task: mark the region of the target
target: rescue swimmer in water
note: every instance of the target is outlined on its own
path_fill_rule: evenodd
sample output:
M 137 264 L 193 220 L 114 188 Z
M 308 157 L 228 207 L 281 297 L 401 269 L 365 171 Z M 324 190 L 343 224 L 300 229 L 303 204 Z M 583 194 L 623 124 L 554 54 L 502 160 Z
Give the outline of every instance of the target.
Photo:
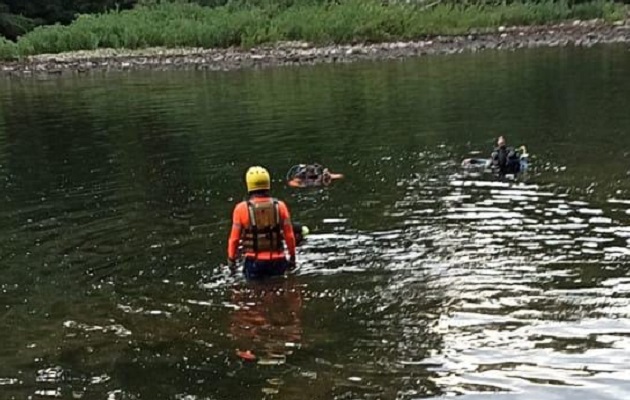
M 306 187 L 327 186 L 331 184 L 333 180 L 342 179 L 344 175 L 340 174 L 332 173 L 329 169 L 317 163 L 312 164 L 304 164 L 294 165 L 288 172 L 286 177 L 288 185 L 292 187 Z
M 525 173 L 528 167 L 529 157 L 525 146 L 520 146 L 518 150 L 506 145 L 506 139 L 501 135 L 497 140 L 496 146 L 493 150 L 489 159 L 479 158 L 469 158 L 462 161 L 462 166 L 468 168 L 478 168 L 489 169 L 496 173 L 502 178 L 509 175 L 516 176 L 521 173 Z
M 522 162 L 527 160 L 525 147 L 521 146 L 522 154 L 516 149 L 507 146 L 505 138 L 501 135 L 497 140 L 497 145 L 491 155 L 493 169 L 498 172 L 500 176 L 512 175 L 516 175 L 526 170 L 528 164 L 523 164 Z
M 289 209 L 283 201 L 271 197 L 270 190 L 270 174 L 264 167 L 254 166 L 248 169 L 246 173 L 246 184 L 249 197 L 236 205 L 233 211 L 231 232 L 228 241 L 228 266 L 232 274 L 236 272 L 236 264 L 240 244 L 244 253 L 243 272 L 246 278 L 253 279 L 282 275 L 296 268 L 296 236 Z M 308 229 L 298 225 L 300 231 L 298 236 L 302 238 L 308 234 Z M 285 247 L 289 254 L 288 260 L 285 254 Z

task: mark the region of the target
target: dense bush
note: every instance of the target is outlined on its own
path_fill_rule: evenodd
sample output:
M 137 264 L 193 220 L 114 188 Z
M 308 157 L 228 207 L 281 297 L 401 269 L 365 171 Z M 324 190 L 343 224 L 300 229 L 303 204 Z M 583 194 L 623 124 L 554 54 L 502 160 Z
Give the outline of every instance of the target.
M 319 43 L 335 43 L 355 41 L 379 41 L 397 39 L 409 39 L 430 34 L 450 34 L 463 33 L 475 28 L 522 24 L 538 24 L 574 18 L 620 18 L 625 10 L 621 5 L 602 0 L 573 5 L 566 1 L 546 1 L 531 3 L 513 2 L 506 5 L 491 5 L 479 4 L 469 5 L 445 3 L 429 7 L 411 3 L 395 3 L 385 4 L 379 0 L 342 0 L 335 3 L 318 0 L 283 0 L 279 3 L 268 0 L 237 0 L 224 6 L 208 7 L 186 2 L 158 2 L 136 6 L 130 10 L 113 10 L 100 14 L 83 14 L 69 25 L 40 26 L 20 38 L 16 44 L 5 41 L 0 42 L 0 57 L 9 58 L 17 54 L 23 55 L 103 48 L 139 48 L 157 46 L 177 47 L 182 46 L 206 47 L 247 46 L 282 40 L 303 40 Z

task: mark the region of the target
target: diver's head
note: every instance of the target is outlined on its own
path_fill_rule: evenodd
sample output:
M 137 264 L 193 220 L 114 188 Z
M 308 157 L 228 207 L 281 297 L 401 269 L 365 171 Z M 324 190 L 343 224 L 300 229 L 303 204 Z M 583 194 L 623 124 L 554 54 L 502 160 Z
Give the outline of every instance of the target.
M 264 168 L 260 166 L 252 166 L 247 170 L 246 175 L 246 181 L 247 189 L 248 193 L 253 194 L 270 190 L 270 175 L 268 171 Z
M 305 225 L 303 225 L 299 223 L 293 223 L 294 235 L 296 239 L 296 244 L 298 245 L 302 243 L 309 234 L 310 232 L 309 228 Z
M 506 145 L 506 141 L 504 137 L 503 136 L 499 136 L 499 138 L 497 140 L 497 146 L 500 147 L 505 147 Z

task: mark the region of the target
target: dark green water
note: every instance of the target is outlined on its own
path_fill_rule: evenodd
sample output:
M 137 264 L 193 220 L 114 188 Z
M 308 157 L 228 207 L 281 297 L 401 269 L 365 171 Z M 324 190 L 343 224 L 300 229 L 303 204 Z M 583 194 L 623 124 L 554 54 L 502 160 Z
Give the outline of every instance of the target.
M 415 61 L 220 73 L 137 73 L 64 79 L 0 80 L 0 399 L 55 396 L 65 399 L 421 399 L 460 394 L 462 399 L 541 399 L 602 400 L 630 398 L 630 345 L 630 54 L 625 47 L 581 50 L 548 50 L 429 58 Z M 260 285 L 229 278 L 222 268 L 232 207 L 244 194 L 243 172 L 252 164 L 265 165 L 274 174 L 273 192 L 288 202 L 294 218 L 309 225 L 313 234 L 298 252 L 299 274 Z M 529 176 L 524 182 L 506 183 L 462 171 L 458 163 L 474 151 L 489 152 L 493 138 L 501 133 L 513 144 L 525 143 L 534 158 Z M 284 186 L 283 175 L 294 163 L 320 161 L 347 178 L 323 190 L 294 190 Z M 241 362 L 235 350 L 252 350 L 259 362 Z

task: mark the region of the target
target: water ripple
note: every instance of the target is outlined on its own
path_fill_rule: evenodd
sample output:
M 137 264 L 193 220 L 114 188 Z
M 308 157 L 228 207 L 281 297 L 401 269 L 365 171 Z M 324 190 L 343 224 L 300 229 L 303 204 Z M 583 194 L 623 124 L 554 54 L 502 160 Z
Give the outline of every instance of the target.
M 459 395 L 465 399 L 629 399 L 630 309 L 630 188 L 627 183 L 627 68 L 623 57 L 568 52 L 556 60 L 548 52 L 533 56 L 498 55 L 366 65 L 208 74 L 200 72 L 126 74 L 0 84 L 0 165 L 3 279 L 0 284 L 1 398 L 198 399 L 420 399 Z M 244 170 L 253 162 L 268 166 L 273 176 L 273 191 L 290 204 L 293 218 L 308 225 L 312 233 L 298 251 L 299 271 L 284 278 L 254 284 L 225 270 L 225 250 L 232 208 L 242 195 Z M 529 174 L 514 180 L 498 180 L 481 171 L 463 170 L 459 162 L 474 146 L 483 155 L 492 135 L 507 129 L 512 140 L 527 140 L 534 155 Z M 290 164 L 319 161 L 346 175 L 326 188 L 294 190 L 281 181 Z

